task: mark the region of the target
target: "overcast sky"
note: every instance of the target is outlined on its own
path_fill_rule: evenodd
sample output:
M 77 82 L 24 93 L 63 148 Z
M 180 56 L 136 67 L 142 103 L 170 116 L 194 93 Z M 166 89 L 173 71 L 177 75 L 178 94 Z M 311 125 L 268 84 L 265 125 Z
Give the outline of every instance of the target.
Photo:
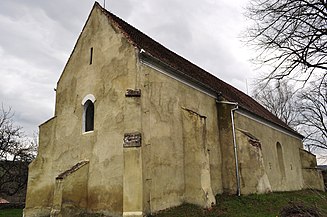
M 15 113 L 15 118 L 18 124 L 24 128 L 28 135 L 37 130 L 39 124 L 45 121 L 53 116 L 55 96 L 54 88 L 91 9 L 95 1 L 90 0 L 58 0 L 54 1 L 34 0 L 1 0 L 0 5 L 0 102 L 6 107 L 11 106 Z M 191 0 L 106 0 L 106 9 L 112 12 L 170 49 L 227 82 L 247 93 L 246 80 L 250 83 L 256 76 L 248 60 L 250 56 L 249 48 L 242 45 L 239 36 L 246 26 L 242 12 L 247 0 L 203 0 L 199 1 Z M 103 6 L 103 0 L 98 1 Z

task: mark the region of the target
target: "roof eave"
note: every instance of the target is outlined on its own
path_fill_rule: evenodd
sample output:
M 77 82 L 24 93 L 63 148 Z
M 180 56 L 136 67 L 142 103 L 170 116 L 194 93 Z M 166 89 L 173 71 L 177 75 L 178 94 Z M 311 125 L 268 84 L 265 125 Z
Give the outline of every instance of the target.
M 239 107 L 241 110 L 242 111 L 246 111 L 244 112 L 249 113 L 253 116 L 259 121 L 263 121 L 272 126 L 276 126 L 274 127 L 277 128 L 284 130 L 282 131 L 286 131 L 290 134 L 296 137 L 301 140 L 303 140 L 305 137 L 299 133 L 294 130 L 290 128 L 290 129 L 269 120 L 265 118 L 260 116 L 253 112 L 241 105 L 239 105 Z
M 221 93 L 213 89 L 207 85 L 194 78 L 191 77 L 185 73 L 173 67 L 159 59 L 153 56 L 149 53 L 144 50 L 145 49 L 140 49 L 139 55 L 139 59 L 141 63 L 151 64 L 155 68 L 163 70 L 167 73 L 168 73 L 174 77 L 178 78 L 178 80 L 183 80 L 184 82 L 182 83 L 187 83 L 197 89 L 200 89 L 207 94 L 217 99 L 218 97 Z
M 164 62 L 154 57 L 143 49 L 139 49 L 139 59 L 142 64 L 146 63 L 150 64 L 156 68 L 159 69 L 163 70 L 167 73 L 171 74 L 172 76 L 177 77 L 197 89 L 200 89 L 205 92 L 209 95 L 217 99 L 221 96 L 225 98 L 229 101 L 228 97 L 224 96 L 221 92 L 216 91 L 194 78 L 192 78 L 186 74 L 176 69 L 175 69 Z M 302 140 L 305 137 L 293 130 L 287 128 L 283 126 L 269 120 L 254 113 L 242 105 L 238 104 L 240 109 L 241 109 L 249 113 L 250 113 L 258 119 L 264 120 L 265 122 L 269 122 L 270 125 L 273 125 L 286 131 L 293 135 Z M 234 102 L 237 103 L 239 102 Z

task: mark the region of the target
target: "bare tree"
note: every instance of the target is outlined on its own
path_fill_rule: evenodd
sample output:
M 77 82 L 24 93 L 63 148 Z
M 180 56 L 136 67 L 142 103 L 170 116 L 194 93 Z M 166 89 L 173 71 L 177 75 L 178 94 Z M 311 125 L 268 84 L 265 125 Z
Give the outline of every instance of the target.
M 315 152 L 319 151 L 320 154 L 327 151 L 327 78 L 323 77 L 322 79 L 314 79 L 315 81 L 309 83 L 308 87 L 304 88 L 297 92 L 293 90 L 292 85 L 288 84 L 286 81 L 265 83 L 258 83 L 254 91 L 253 97 L 267 109 L 291 127 L 296 130 L 304 136 L 304 144 L 310 152 Z
M 258 83 L 255 88 L 253 96 L 256 100 L 272 113 L 291 127 L 295 129 L 298 124 L 296 111 L 297 107 L 296 97 L 295 96 L 294 91 L 291 85 L 284 81 L 280 82 L 272 82 L 268 84 L 262 83 Z
M 249 43 L 255 46 L 259 51 L 256 62 L 261 65 L 265 65 L 273 67 L 269 74 L 266 74 L 264 78 L 268 81 L 273 80 L 281 80 L 285 78 L 292 78 L 297 80 L 306 82 L 311 78 L 313 74 L 322 74 L 326 77 L 327 63 L 327 4 L 326 0 L 251 0 L 245 15 L 255 23 L 248 29 L 246 36 Z
M 298 109 L 299 113 L 299 120 L 301 132 L 306 136 L 305 143 L 309 149 L 318 149 L 327 150 L 327 79 L 323 79 L 319 81 L 312 82 L 310 87 L 302 90 L 298 98 L 299 105 Z
M 35 158 L 37 145 L 33 140 L 28 138 L 24 135 L 21 127 L 15 125 L 13 119 L 13 113 L 10 108 L 7 110 L 2 106 L 0 109 L 0 195 L 5 195 L 10 196 L 14 195 L 18 192 L 26 187 L 27 179 L 27 165 Z

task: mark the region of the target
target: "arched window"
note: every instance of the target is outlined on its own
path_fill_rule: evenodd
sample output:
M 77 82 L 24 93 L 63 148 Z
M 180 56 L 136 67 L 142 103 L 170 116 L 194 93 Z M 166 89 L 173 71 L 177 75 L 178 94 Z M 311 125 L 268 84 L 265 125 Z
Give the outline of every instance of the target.
M 276 145 L 277 153 L 278 162 L 280 170 L 280 171 L 282 178 L 285 178 L 285 168 L 283 156 L 283 152 L 281 144 L 278 141 Z
M 84 103 L 85 115 L 85 132 L 92 131 L 94 130 L 94 105 L 92 101 L 91 100 L 87 100 L 85 104 Z
M 83 113 L 83 132 L 87 132 L 95 130 L 94 129 L 94 107 L 95 97 L 91 94 L 87 94 L 89 95 L 85 96 L 82 102 L 83 108 L 84 106 Z

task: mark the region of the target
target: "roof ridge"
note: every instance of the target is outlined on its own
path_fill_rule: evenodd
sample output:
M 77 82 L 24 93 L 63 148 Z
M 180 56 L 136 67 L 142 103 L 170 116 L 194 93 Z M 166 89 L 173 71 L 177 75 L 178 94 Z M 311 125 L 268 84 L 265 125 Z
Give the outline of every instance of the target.
M 189 60 L 182 56 L 181 56 L 174 51 L 166 47 L 159 42 L 149 36 L 138 29 L 134 26 L 130 24 L 125 21 L 108 10 L 104 8 L 97 2 L 96 1 L 98 7 L 100 7 L 101 11 L 105 13 L 110 19 L 114 21 L 114 23 L 118 25 L 119 29 L 123 32 L 126 37 L 132 41 L 134 45 L 138 47 L 140 49 L 145 49 L 142 47 L 140 47 L 138 43 L 134 41 L 132 37 L 128 34 L 120 24 L 121 23 L 116 22 L 115 18 L 116 19 L 125 24 L 130 26 L 131 27 L 136 31 L 137 31 L 145 37 L 146 37 L 154 42 L 158 45 L 172 53 L 187 62 L 198 68 L 209 75 L 216 79 L 218 79 L 226 84 L 239 91 L 241 91 L 226 82 L 215 76 L 206 70 L 195 64 Z M 146 52 L 148 51 L 146 50 L 145 50 Z
M 214 75 L 198 66 L 175 52 L 167 48 L 158 42 L 114 14 L 104 8 L 97 2 L 95 4 L 112 22 L 132 44 L 140 50 L 142 49 L 153 57 L 163 62 L 174 69 L 180 71 L 215 90 L 217 93 L 221 93 L 228 100 L 237 102 L 245 110 L 294 133 L 301 136 L 303 136 L 291 128 L 284 122 L 269 111 L 254 99 L 240 90 L 228 83 L 220 79 Z
M 206 70 L 195 64 L 189 60 L 182 56 L 181 56 L 174 51 L 166 47 L 154 39 L 144 33 L 132 25 L 128 23 L 127 22 L 108 10 L 104 8 L 96 1 L 95 3 L 107 17 L 108 17 L 115 22 L 114 23 L 118 25 L 119 29 L 123 32 L 126 37 L 132 41 L 134 45 L 138 47 L 140 49 L 145 49 L 142 47 L 136 42 L 133 39 L 124 29 L 119 22 L 123 22 L 122 23 L 131 27 L 136 31 L 149 39 L 158 45 L 167 50 L 173 54 L 184 60 L 206 73 L 210 76 L 216 79 L 218 79 L 222 82 L 238 91 L 241 91 L 224 81 L 212 74 Z M 119 21 L 118 23 L 117 21 L 118 19 Z M 146 50 L 145 50 L 146 52 L 148 51 Z

